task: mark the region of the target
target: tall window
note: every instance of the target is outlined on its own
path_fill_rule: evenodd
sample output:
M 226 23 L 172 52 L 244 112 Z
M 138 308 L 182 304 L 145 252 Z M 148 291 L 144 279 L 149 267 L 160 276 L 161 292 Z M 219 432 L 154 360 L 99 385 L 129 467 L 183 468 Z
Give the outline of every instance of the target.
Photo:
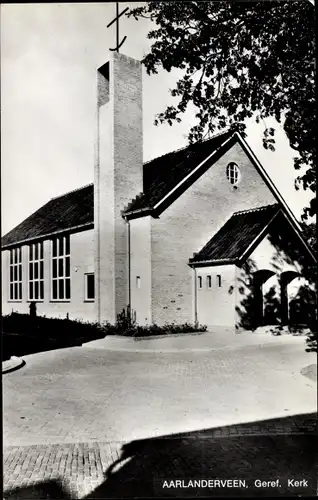
M 202 289 L 202 276 L 198 276 L 198 288 L 201 289 Z
M 29 247 L 29 300 L 44 300 L 44 270 L 43 247 L 43 241 L 38 243 L 32 244 Z
M 221 275 L 217 274 L 219 275 L 216 275 L 218 288 L 219 287 L 223 286 L 222 285 L 222 280 Z
M 10 284 L 9 282 L 10 287 L 9 294 L 10 300 L 17 301 L 22 299 L 22 254 L 21 247 L 10 250 L 10 269 L 9 274 Z
M 239 184 L 238 183 L 240 179 L 240 170 L 236 163 L 232 162 L 227 165 L 226 173 L 228 181 L 233 185 Z
M 85 300 L 90 301 L 90 300 L 94 300 L 95 296 L 95 286 L 94 273 L 88 273 L 86 274 L 85 275 Z
M 212 277 L 213 276 L 209 275 L 207 277 L 207 288 L 209 288 L 209 290 L 212 286 Z
M 68 235 L 56 238 L 52 240 L 52 289 L 51 296 L 52 300 L 69 300 L 71 295 L 70 270 L 70 236 Z

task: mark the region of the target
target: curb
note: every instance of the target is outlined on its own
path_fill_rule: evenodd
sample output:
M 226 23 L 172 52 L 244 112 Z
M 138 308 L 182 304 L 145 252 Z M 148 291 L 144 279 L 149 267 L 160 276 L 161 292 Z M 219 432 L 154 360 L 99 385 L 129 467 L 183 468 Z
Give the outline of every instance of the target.
M 10 360 L 3 361 L 2 364 L 2 374 L 17 370 L 18 369 L 26 364 L 24 360 L 25 359 L 20 358 L 16 356 L 11 356 Z
M 182 348 L 178 347 L 173 348 L 155 347 L 151 347 L 145 348 L 129 346 L 125 347 L 121 345 L 106 345 L 102 346 L 94 345 L 88 345 L 91 343 L 84 343 L 81 347 L 92 349 L 119 352 L 142 353 L 147 353 L 151 354 L 158 353 L 164 354 L 165 353 L 173 353 L 206 352 L 212 352 L 226 350 L 230 351 L 235 350 L 254 348 L 264 348 L 268 346 L 276 346 L 278 342 L 274 341 L 268 341 L 252 344 L 249 343 L 245 344 L 229 344 L 221 346 L 190 347 L 186 347 Z

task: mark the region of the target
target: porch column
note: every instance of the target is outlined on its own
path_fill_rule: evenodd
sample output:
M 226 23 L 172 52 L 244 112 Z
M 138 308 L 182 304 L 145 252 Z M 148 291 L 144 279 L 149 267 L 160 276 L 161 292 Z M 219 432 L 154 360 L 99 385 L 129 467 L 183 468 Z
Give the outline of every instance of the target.
M 280 284 L 281 318 L 281 326 L 285 326 L 289 324 L 289 305 L 288 290 L 287 288 L 289 283 L 297 277 L 301 277 L 299 273 L 295 271 L 286 271 L 280 274 Z

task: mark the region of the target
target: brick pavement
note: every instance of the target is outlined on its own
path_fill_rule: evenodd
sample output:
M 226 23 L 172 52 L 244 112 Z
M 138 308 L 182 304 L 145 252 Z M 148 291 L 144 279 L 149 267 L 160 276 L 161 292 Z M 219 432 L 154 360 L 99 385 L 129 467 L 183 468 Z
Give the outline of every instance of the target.
M 14 496 L 14 489 L 26 488 L 32 485 L 44 484 L 54 480 L 60 482 L 64 494 L 76 498 L 81 498 L 87 495 L 99 485 L 104 482 L 104 473 L 111 464 L 120 457 L 121 443 L 68 443 L 70 444 L 19 446 L 12 446 L 4 448 L 4 494 L 9 497 Z M 46 488 L 49 492 L 50 487 Z
M 105 471 L 118 457 L 123 444 L 142 439 L 165 435 L 170 435 L 169 453 L 165 455 L 165 463 L 170 464 L 167 469 L 152 450 L 141 457 L 139 453 L 133 457 L 134 473 L 138 463 L 144 481 L 143 469 L 148 462 L 162 463 L 156 473 L 177 475 L 190 470 L 192 466 L 184 451 L 178 456 L 179 443 L 197 443 L 194 461 L 202 472 L 207 463 L 202 457 L 202 451 L 220 446 L 229 461 L 233 465 L 228 439 L 236 437 L 261 440 L 262 446 L 268 447 L 273 434 L 276 440 L 290 434 L 294 439 L 292 448 L 299 457 L 304 446 L 301 441 L 313 428 L 313 418 L 300 415 L 312 413 L 316 407 L 316 384 L 300 374 L 300 369 L 314 361 L 314 353 L 307 354 L 296 346 L 268 346 L 255 352 L 251 349 L 230 352 L 162 354 L 111 353 L 93 349 L 75 348 L 43 353 L 26 357 L 26 366 L 3 377 L 4 484 L 6 498 L 51 498 L 67 497 L 83 498 L 99 486 L 98 496 L 106 483 L 109 491 L 109 480 L 105 481 Z M 236 448 L 241 446 L 242 462 L 244 464 L 243 442 L 236 440 Z M 264 420 L 279 416 L 288 418 L 271 420 L 264 424 Z M 46 492 L 56 486 L 55 493 Z M 110 496 L 118 492 L 118 484 Z M 295 464 L 295 471 L 303 465 Z M 136 489 L 129 479 L 127 484 Z M 183 438 L 175 436 L 182 431 Z M 130 464 L 120 468 L 118 474 Z
M 316 432 L 316 416 L 312 414 L 214 429 L 128 443 L 74 443 L 54 445 L 13 446 L 4 448 L 4 493 L 7 498 L 43 498 L 55 498 L 51 482 L 56 482 L 61 487 L 61 498 L 103 498 L 105 493 L 110 496 L 132 496 L 138 483 L 138 496 L 160 496 L 166 492 L 162 490 L 163 480 L 167 478 L 208 478 L 228 476 L 244 478 L 250 482 L 252 478 L 270 479 L 280 477 L 285 493 L 293 493 L 287 486 L 287 478 L 297 477 L 309 480 L 309 486 L 300 490 L 303 495 L 312 494 L 315 487 L 313 436 Z M 133 472 L 129 470 L 124 480 L 115 481 L 115 489 L 113 478 L 127 466 L 127 459 L 134 462 Z M 115 463 L 119 463 L 111 476 L 106 472 Z M 139 481 L 135 480 L 138 471 Z M 297 487 L 296 494 L 301 493 Z M 298 457 L 307 452 L 302 458 Z
M 311 412 L 316 406 L 316 395 L 315 384 L 300 374 L 301 368 L 314 360 L 315 356 L 304 352 L 296 346 L 282 348 L 268 346 L 255 352 L 251 349 L 247 350 L 207 353 L 146 354 L 105 352 L 101 350 L 80 348 L 66 349 L 26 357 L 26 366 L 19 371 L 6 374 L 3 379 L 3 440 L 5 445 L 19 445 L 101 441 L 105 442 L 126 441 L 182 431 L 246 422 L 302 412 Z

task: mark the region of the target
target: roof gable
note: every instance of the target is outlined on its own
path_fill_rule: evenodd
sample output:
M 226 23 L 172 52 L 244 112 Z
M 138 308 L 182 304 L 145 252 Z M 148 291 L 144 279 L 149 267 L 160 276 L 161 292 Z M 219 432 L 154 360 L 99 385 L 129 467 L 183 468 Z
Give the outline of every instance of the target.
M 267 234 L 270 234 L 272 243 L 278 248 L 288 254 L 292 260 L 302 262 L 303 267 L 308 264 L 308 256 L 312 263 L 316 263 L 316 258 L 306 244 L 300 233 L 296 231 L 290 220 L 280 204 L 276 203 L 271 205 L 243 211 L 235 212 L 198 253 L 189 259 L 189 265 L 193 267 L 211 265 L 233 264 L 240 265 L 245 262 L 257 246 Z M 298 249 L 305 249 L 300 253 Z
M 224 152 L 224 146 L 231 147 L 228 143 L 230 138 L 235 136 L 230 131 L 217 135 L 208 140 L 190 145 L 182 149 L 164 155 L 149 162 L 144 164 L 143 177 L 143 192 L 130 202 L 124 211 L 124 215 L 128 218 L 144 215 L 144 212 L 150 213 L 154 216 L 158 215 L 192 183 L 202 174 L 204 170 L 210 167 L 212 163 L 207 162 L 213 155 L 213 164 Z M 203 168 L 198 172 L 198 166 Z M 187 181 L 191 176 L 191 180 L 188 184 Z M 196 172 L 200 175 L 195 176 Z
M 233 214 L 221 228 L 194 257 L 189 260 L 190 264 L 197 265 L 204 264 L 215 265 L 225 263 L 238 263 L 247 253 L 259 239 L 279 212 L 280 208 L 279 203 L 255 209 L 237 212 Z

